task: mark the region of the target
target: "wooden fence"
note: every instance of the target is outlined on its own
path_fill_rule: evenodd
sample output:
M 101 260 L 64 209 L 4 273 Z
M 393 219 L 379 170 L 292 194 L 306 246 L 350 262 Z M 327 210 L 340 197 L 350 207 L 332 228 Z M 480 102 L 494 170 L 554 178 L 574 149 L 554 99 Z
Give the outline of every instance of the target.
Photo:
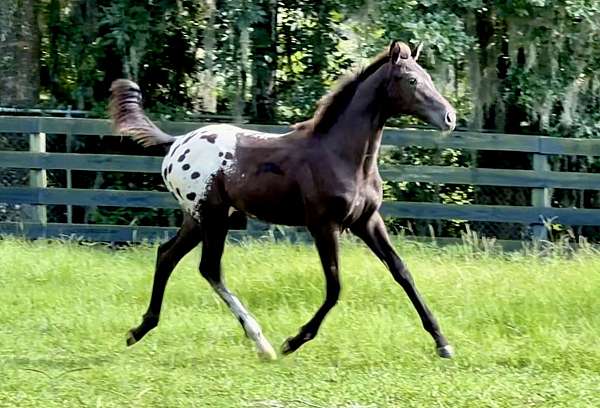
M 414 219 L 435 219 L 521 223 L 534 226 L 538 235 L 543 238 L 543 220 L 568 225 L 600 225 L 600 209 L 552 208 L 550 200 L 550 188 L 561 188 L 587 190 L 600 190 L 600 174 L 550 171 L 548 159 L 549 155 L 571 155 L 600 156 L 600 140 L 565 139 L 542 136 L 531 136 L 457 131 L 445 138 L 435 131 L 403 129 L 385 129 L 383 146 L 420 146 L 430 148 L 525 152 L 533 155 L 532 170 L 487 169 L 445 166 L 412 166 L 380 167 L 384 179 L 398 181 L 497 186 L 532 187 L 531 206 L 464 205 L 417 202 L 386 201 L 382 209 L 383 215 Z M 0 233 L 18 234 L 34 238 L 66 235 L 101 241 L 139 241 L 143 239 L 163 239 L 173 234 L 175 228 L 80 224 L 68 223 L 47 223 L 45 205 L 161 208 L 178 208 L 170 193 L 160 192 L 88 189 L 71 188 L 70 171 L 76 170 L 159 173 L 162 158 L 149 156 L 63 153 L 46 153 L 45 148 L 45 134 L 59 134 L 67 136 L 67 151 L 72 137 L 113 135 L 108 121 L 89 119 L 25 117 L 0 117 L 0 133 L 16 133 L 29 134 L 31 151 L 0 151 L 0 167 L 30 169 L 30 187 L 0 187 L 0 203 L 33 205 L 35 210 L 32 222 L 12 223 L 0 223 Z M 67 171 L 67 188 L 47 188 L 46 170 L 61 169 Z M 180 134 L 199 127 L 201 123 L 166 122 L 159 125 L 169 133 Z M 285 132 L 287 128 L 279 126 L 243 125 L 248 128 L 270 132 Z

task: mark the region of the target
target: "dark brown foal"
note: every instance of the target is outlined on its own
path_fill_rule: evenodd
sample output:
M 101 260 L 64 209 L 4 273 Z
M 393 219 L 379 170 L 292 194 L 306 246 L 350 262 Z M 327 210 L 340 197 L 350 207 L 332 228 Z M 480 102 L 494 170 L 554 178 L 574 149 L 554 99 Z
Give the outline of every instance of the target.
M 384 124 L 390 116 L 406 114 L 416 116 L 444 131 L 452 131 L 455 125 L 455 111 L 435 88 L 430 77 L 417 62 L 419 48 L 413 55 L 406 44 L 394 41 L 387 52 L 381 54 L 367 67 L 347 80 L 321 102 L 314 117 L 294 127 L 293 131 L 284 135 L 267 134 L 227 125 L 210 125 L 178 137 L 168 135 L 158 129 L 142 112 L 140 88 L 131 81 L 117 80 L 112 85 L 111 113 L 116 129 L 146 145 L 162 145 L 170 146 L 163 162 L 162 173 L 166 185 L 179 202 L 185 214 L 184 223 L 177 236 L 159 248 L 153 290 L 149 308 L 141 325 L 129 332 L 128 345 L 136 342 L 157 325 L 166 282 L 178 261 L 202 240 L 203 244 L 200 271 L 238 319 L 262 356 L 275 359 L 275 354 L 256 321 L 239 301 L 223 284 L 220 262 L 228 229 L 228 212 L 233 209 L 271 223 L 306 226 L 314 238 L 326 278 L 326 296 L 322 305 L 297 335 L 286 340 L 282 348 L 284 354 L 292 352 L 315 337 L 326 315 L 337 302 L 340 294 L 338 243 L 341 230 L 348 229 L 361 238 L 385 264 L 411 300 L 425 328 L 433 336 L 439 356 L 451 357 L 452 349 L 418 291 L 409 272 L 392 247 L 379 211 L 382 201 L 382 183 L 377 166 L 377 158 Z

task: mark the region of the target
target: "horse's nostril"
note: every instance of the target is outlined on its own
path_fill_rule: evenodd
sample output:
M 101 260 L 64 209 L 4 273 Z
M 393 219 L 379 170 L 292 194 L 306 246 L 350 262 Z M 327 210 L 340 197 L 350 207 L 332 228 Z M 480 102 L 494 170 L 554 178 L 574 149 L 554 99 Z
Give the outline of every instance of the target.
M 456 115 L 455 115 L 454 111 L 448 111 L 445 116 L 445 121 L 447 125 L 451 125 L 455 123 L 456 119 Z

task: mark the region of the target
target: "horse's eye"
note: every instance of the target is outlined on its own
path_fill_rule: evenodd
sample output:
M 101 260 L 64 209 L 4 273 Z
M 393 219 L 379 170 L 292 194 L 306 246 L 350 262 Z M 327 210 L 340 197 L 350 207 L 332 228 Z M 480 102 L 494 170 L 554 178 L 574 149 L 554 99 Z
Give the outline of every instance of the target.
M 412 77 L 408 80 L 410 86 L 415 87 L 417 85 L 418 81 L 416 78 Z

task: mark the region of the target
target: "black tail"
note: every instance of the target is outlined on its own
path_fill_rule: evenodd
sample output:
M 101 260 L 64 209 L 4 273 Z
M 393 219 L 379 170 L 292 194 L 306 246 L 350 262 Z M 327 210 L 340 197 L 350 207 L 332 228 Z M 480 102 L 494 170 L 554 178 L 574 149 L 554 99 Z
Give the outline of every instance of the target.
M 111 94 L 109 106 L 109 112 L 115 129 L 118 133 L 130 136 L 145 147 L 156 145 L 170 144 L 174 142 L 175 137 L 167 134 L 160 130 L 144 113 L 141 105 L 142 97 L 141 91 L 138 85 L 130 80 L 122 79 L 118 79 L 112 83 L 110 90 Z

